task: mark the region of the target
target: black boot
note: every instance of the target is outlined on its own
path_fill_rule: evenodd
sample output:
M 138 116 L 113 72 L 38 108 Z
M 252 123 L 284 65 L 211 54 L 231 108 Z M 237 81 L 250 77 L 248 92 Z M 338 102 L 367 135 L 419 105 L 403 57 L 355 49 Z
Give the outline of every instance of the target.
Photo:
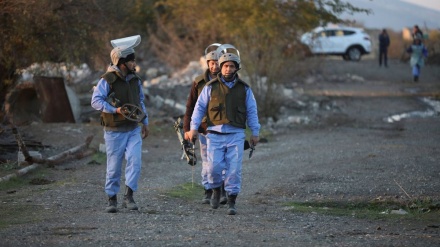
M 414 82 L 418 82 L 418 76 L 414 76 Z
M 205 189 L 205 196 L 202 200 L 202 204 L 210 204 L 211 199 L 213 194 L 213 190 L 211 189 Z
M 228 195 L 228 205 L 227 214 L 230 215 L 235 215 L 236 213 L 235 203 L 236 201 L 237 195 Z
M 117 196 L 115 195 L 111 197 L 109 195 L 108 201 L 108 205 L 105 210 L 106 212 L 111 213 L 116 213 L 117 211 Z
M 221 187 L 221 193 L 220 204 L 225 205 L 227 202 L 227 197 L 226 192 L 224 186 L 224 182 Z
M 214 188 L 213 190 L 213 194 L 212 198 L 210 202 L 210 204 L 213 209 L 217 209 L 219 207 L 219 203 L 221 194 L 221 187 L 217 187 L 219 188 Z
M 128 186 L 127 185 L 125 189 L 124 200 L 122 206 L 130 210 L 138 210 L 138 208 L 133 198 L 133 190 Z

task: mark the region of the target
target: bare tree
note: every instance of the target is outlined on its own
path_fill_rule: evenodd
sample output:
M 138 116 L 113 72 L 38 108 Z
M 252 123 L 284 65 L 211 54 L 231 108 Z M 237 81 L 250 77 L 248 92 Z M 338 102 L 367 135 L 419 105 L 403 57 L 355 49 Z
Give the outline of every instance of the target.
M 214 42 L 234 44 L 239 50 L 242 57 L 243 69 L 242 73 L 246 75 L 255 92 L 259 106 L 260 113 L 266 117 L 275 117 L 280 103 L 276 93 L 282 77 L 287 67 L 292 67 L 304 52 L 299 40 L 300 34 L 326 22 L 340 22 L 338 15 L 344 12 L 369 12 L 366 10 L 357 8 L 345 1 L 335 0 L 265 0 L 237 0 L 232 4 L 228 1 L 190 0 L 158 1 L 159 8 L 158 17 L 160 21 L 160 28 L 151 31 L 157 53 L 164 54 L 163 58 L 177 66 L 182 66 L 184 62 L 194 58 L 209 44 Z
M 132 10 L 142 1 L 138 0 L 127 1 L 107 0 L 63 0 L 59 1 L 45 0 L 34 1 L 20 0 L 0 0 L 0 29 L 2 33 L 0 51 L 0 107 L 3 107 L 5 96 L 16 84 L 19 70 L 32 64 L 46 61 L 59 63 L 63 62 L 75 64 L 86 63 L 94 67 L 103 67 L 103 64 L 108 62 L 108 54 L 111 47 L 109 40 L 133 33 L 133 28 L 129 23 L 128 19 L 140 16 Z

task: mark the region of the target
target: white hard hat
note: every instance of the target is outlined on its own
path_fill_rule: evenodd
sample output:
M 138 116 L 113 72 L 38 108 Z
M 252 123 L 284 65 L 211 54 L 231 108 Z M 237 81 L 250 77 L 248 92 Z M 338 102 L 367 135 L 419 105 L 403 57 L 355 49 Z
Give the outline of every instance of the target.
M 138 46 L 140 44 L 141 40 L 141 36 L 139 35 L 134 35 L 136 36 L 132 36 L 113 40 L 111 40 L 111 43 L 114 48 L 111 52 L 110 57 L 111 55 L 111 60 L 114 65 L 117 65 L 120 58 L 125 58 L 129 55 L 134 53 L 134 47 Z

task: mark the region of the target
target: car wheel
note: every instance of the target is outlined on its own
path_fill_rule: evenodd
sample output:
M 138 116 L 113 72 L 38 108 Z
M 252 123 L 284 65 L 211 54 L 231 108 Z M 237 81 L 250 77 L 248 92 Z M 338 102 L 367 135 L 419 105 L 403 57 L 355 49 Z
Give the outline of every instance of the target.
M 347 52 L 347 55 L 351 61 L 359 61 L 361 57 L 362 54 L 359 48 L 355 47 L 350 48 Z

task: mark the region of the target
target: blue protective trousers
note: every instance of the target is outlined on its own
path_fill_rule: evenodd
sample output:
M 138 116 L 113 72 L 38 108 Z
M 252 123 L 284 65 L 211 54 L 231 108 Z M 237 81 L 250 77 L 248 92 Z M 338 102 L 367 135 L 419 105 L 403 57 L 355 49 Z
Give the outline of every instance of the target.
M 211 188 L 217 188 L 221 186 L 223 182 L 224 182 L 225 191 L 230 195 L 238 195 L 241 189 L 242 173 L 242 162 L 244 150 L 243 150 L 245 138 L 245 132 L 238 133 L 234 133 L 222 135 L 211 133 L 206 134 L 208 149 L 207 147 L 208 169 L 208 181 Z M 224 181 L 223 181 L 223 171 L 224 173 Z
M 202 168 L 201 172 L 202 182 L 203 187 L 207 190 L 211 188 L 208 182 L 208 168 L 207 149 L 207 140 L 204 134 L 199 134 L 199 138 L 200 152 L 202 163 Z
M 141 127 L 139 126 L 131 131 L 126 132 L 104 131 L 104 138 L 106 146 L 107 160 L 107 167 L 105 189 L 106 194 L 110 197 L 119 193 L 122 170 L 123 159 L 125 158 L 126 162 L 125 171 L 125 184 L 130 187 L 133 191 L 137 191 L 138 187 L 138 180 L 140 176 L 142 161 L 141 156 L 142 148 Z
M 420 69 L 421 71 L 419 64 L 418 66 L 417 64 L 412 67 L 412 72 L 413 76 L 420 76 Z

